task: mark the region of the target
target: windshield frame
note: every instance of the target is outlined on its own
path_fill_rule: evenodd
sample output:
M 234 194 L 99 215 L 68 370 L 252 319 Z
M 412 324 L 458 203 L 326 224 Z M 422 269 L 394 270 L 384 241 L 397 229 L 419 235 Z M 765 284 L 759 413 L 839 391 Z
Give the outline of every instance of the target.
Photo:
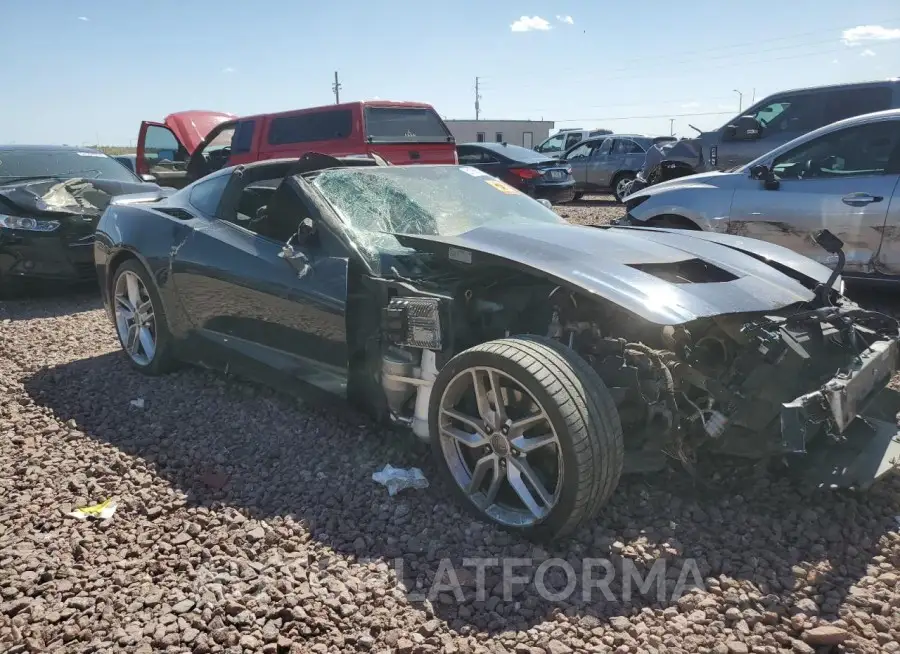
M 39 172 L 35 171 L 14 175 L 8 175 L 0 173 L 0 184 L 10 183 L 18 179 L 40 178 L 66 180 L 73 179 L 80 179 L 126 183 L 144 183 L 142 179 L 120 162 L 103 152 L 89 148 L 53 149 L 8 148 L 0 152 L 0 172 L 5 161 L 14 161 L 17 156 L 28 155 L 52 157 L 62 155 L 70 155 L 74 157 L 83 157 L 91 160 L 104 159 L 110 164 L 109 171 L 97 171 L 101 173 L 122 173 L 121 178 L 104 176 L 94 177 L 69 170 L 65 173 L 53 172 Z M 81 173 L 87 173 L 92 171 L 87 164 Z

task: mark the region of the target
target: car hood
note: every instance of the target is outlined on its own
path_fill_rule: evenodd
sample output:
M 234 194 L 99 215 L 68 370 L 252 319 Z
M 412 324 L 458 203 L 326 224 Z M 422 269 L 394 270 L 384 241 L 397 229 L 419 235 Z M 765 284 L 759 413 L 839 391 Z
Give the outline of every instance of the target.
M 211 131 L 220 124 L 235 119 L 236 115 L 227 113 L 197 110 L 172 113 L 165 118 L 165 124 L 176 136 L 189 153 L 193 153 Z
M 831 271 L 824 266 L 779 246 L 734 236 L 649 228 L 595 227 L 543 224 L 484 226 L 454 237 L 394 235 L 401 244 L 468 266 L 501 265 L 533 272 L 573 290 L 602 297 L 649 321 L 661 325 L 685 323 L 699 318 L 736 313 L 772 311 L 814 299 L 814 285 L 827 281 Z M 677 271 L 685 281 L 672 281 Z
M 701 173 L 678 178 L 663 182 L 647 187 L 627 196 L 628 201 L 643 197 L 649 197 L 675 189 L 684 189 L 691 188 L 708 190 L 712 189 L 721 190 L 733 190 L 740 174 L 732 172 L 725 172 L 713 171 L 711 172 Z
M 47 179 L 0 186 L 0 203 L 14 206 L 19 212 L 31 215 L 48 216 L 72 215 L 92 219 L 99 218 L 114 197 L 129 194 L 162 194 L 166 192 L 156 184 L 136 181 L 132 183 L 96 179 L 74 178 L 65 180 Z

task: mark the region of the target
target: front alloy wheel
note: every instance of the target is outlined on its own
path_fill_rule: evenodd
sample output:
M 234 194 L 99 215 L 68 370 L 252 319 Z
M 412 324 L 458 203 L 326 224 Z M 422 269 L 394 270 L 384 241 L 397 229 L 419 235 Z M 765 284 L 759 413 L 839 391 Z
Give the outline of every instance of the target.
M 464 504 L 480 516 L 536 539 L 563 537 L 595 516 L 618 482 L 622 467 L 623 449 L 621 428 L 616 408 L 604 384 L 590 366 L 573 351 L 552 340 L 532 335 L 489 342 L 462 352 L 448 362 L 440 372 L 432 390 L 430 416 L 432 446 L 440 469 Z
M 126 269 L 117 278 L 114 291 L 114 306 L 117 330 L 125 352 L 137 366 L 147 366 L 152 362 L 156 352 L 157 333 L 153 303 L 145 286 L 136 273 Z
M 148 272 L 137 260 L 131 259 L 122 263 L 114 272 L 111 293 L 116 331 L 123 349 L 134 367 L 147 374 L 154 375 L 164 373 L 173 367 L 174 360 L 171 354 L 172 339 L 168 327 L 167 319 L 162 302 Z

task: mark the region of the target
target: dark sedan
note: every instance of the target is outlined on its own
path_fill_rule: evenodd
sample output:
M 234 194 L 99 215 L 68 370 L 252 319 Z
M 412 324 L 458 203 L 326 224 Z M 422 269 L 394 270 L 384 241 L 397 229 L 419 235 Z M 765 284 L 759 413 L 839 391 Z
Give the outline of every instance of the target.
M 570 164 L 526 148 L 505 143 L 494 143 L 480 142 L 457 145 L 457 153 L 460 164 L 478 169 L 502 180 L 519 190 L 536 199 L 545 199 L 553 203 L 563 203 L 572 201 L 575 196 L 575 182 Z
M 117 195 L 143 193 L 154 199 L 164 192 L 155 184 L 145 182 L 109 156 L 94 149 L 62 146 L 10 146 L 0 146 L 0 293 L 4 294 L 21 289 L 25 281 L 81 281 L 95 278 L 92 253 L 95 226 L 111 198 Z
M 690 462 L 700 450 L 779 461 L 807 450 L 833 454 L 819 465 L 829 484 L 865 486 L 891 468 L 897 424 L 857 415 L 898 366 L 898 326 L 890 316 L 861 309 L 840 295 L 838 273 L 780 246 L 724 234 L 624 227 L 575 226 L 503 181 L 471 167 L 444 165 L 376 165 L 375 161 L 307 155 L 298 160 L 274 160 L 223 169 L 156 203 L 110 203 L 96 230 L 95 257 L 106 307 L 130 363 L 145 374 L 160 374 L 180 359 L 254 378 L 287 390 L 299 382 L 344 397 L 377 417 L 405 427 L 430 444 L 444 487 L 477 515 L 533 537 L 560 537 L 591 521 L 614 490 L 624 468 L 664 467 L 671 456 Z M 866 466 L 857 465 L 844 445 L 860 446 Z M 834 236 L 820 239 L 827 250 L 840 251 Z

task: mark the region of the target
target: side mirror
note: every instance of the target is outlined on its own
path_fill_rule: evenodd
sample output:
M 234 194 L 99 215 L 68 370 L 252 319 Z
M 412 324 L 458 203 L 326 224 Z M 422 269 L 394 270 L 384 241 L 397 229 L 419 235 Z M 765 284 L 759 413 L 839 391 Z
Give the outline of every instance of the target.
M 726 126 L 724 134 L 727 140 L 746 141 L 756 140 L 761 137 L 763 128 L 761 123 L 753 116 L 746 115 L 740 117 L 733 123 Z
M 140 179 L 145 182 L 150 183 L 156 183 L 158 178 L 154 175 L 145 173 L 140 175 Z
M 771 169 L 764 164 L 759 164 L 750 168 L 750 175 L 751 179 L 762 181 L 763 185 L 766 190 L 778 190 L 780 187 L 780 182 Z
M 831 254 L 837 254 L 842 251 L 844 244 L 839 238 L 827 229 L 823 229 L 813 233 L 813 238 L 818 245 L 827 252 Z

